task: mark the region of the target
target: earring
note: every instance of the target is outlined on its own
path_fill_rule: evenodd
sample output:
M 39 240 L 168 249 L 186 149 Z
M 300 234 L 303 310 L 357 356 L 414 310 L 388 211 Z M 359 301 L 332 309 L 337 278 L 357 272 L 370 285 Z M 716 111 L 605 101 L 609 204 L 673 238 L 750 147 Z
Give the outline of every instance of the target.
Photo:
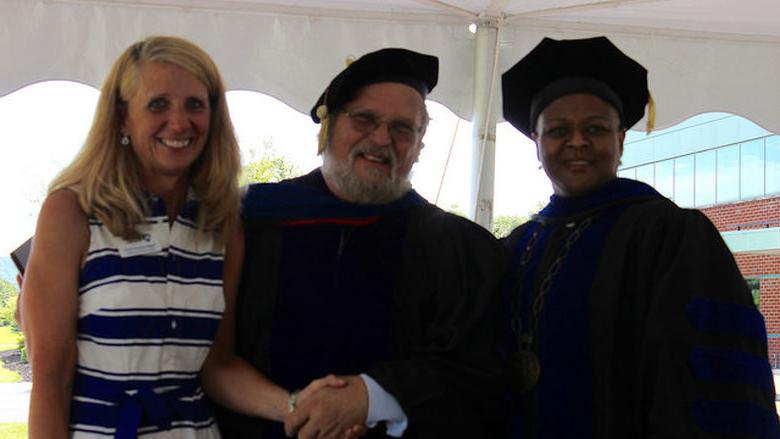
M 130 143 L 130 138 L 127 134 L 122 135 L 122 136 L 120 140 L 120 144 L 123 146 L 128 146 Z

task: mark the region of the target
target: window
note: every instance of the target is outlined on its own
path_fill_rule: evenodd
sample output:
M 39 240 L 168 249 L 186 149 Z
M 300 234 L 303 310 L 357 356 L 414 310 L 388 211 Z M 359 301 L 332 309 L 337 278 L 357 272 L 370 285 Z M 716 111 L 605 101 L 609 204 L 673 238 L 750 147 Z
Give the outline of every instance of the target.
M 746 278 L 745 280 L 751 292 L 755 306 L 760 309 L 760 279 L 754 279 Z
M 740 171 L 740 198 L 743 199 L 760 197 L 764 195 L 764 139 L 759 139 L 747 142 L 741 144 Z
M 688 155 L 674 160 L 674 199 L 675 203 L 682 207 L 694 207 L 694 156 Z
M 739 145 L 733 145 L 717 150 L 717 203 L 736 201 L 739 197 Z
M 620 170 L 618 172 L 618 177 L 630 179 L 636 179 L 636 171 L 635 167 L 630 169 Z
M 765 138 L 765 150 L 766 193 L 767 195 L 780 193 L 780 136 L 775 135 Z
M 655 189 L 664 196 L 671 199 L 674 195 L 674 160 L 666 160 L 655 164 Z
M 644 182 L 649 185 L 654 186 L 654 164 L 649 164 L 636 168 L 636 179 L 640 181 Z
M 702 207 L 763 197 L 780 195 L 780 135 L 770 133 L 747 119 L 723 113 L 709 113 L 693 117 L 673 127 L 648 135 L 631 132 L 626 134 L 625 151 L 621 161 L 625 167 L 619 175 L 647 183 L 683 207 Z
M 715 204 L 716 200 L 716 151 L 712 150 L 699 153 L 695 155 L 695 206 L 703 206 Z

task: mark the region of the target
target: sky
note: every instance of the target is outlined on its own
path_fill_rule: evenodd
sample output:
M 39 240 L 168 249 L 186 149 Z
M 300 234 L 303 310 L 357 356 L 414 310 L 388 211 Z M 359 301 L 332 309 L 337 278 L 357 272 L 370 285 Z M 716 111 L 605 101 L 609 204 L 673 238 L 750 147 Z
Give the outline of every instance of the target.
M 49 81 L 31 85 L 0 98 L 0 202 L 2 206 L 2 226 L 0 230 L 0 254 L 7 254 L 33 234 L 36 220 L 48 183 L 75 155 L 83 143 L 91 122 L 99 91 L 90 86 L 68 81 Z M 322 164 L 316 153 L 316 135 L 319 128 L 310 118 L 272 97 L 252 91 L 229 91 L 227 95 L 228 104 L 245 163 L 261 155 L 271 145 L 274 154 L 284 156 L 302 172 L 307 172 Z M 444 106 L 432 101 L 427 101 L 431 121 L 424 139 L 425 146 L 412 174 L 413 187 L 426 198 L 446 210 L 468 211 L 470 193 L 472 144 L 472 128 L 470 123 L 459 119 Z M 537 210 L 549 197 L 552 191 L 549 181 L 539 166 L 533 143 L 506 122 L 497 126 L 494 207 L 494 215 L 525 215 Z

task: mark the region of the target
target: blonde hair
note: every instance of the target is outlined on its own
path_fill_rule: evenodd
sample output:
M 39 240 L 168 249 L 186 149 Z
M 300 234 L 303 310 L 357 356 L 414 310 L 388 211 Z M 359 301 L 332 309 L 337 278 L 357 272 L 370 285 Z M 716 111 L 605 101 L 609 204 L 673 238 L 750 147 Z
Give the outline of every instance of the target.
M 116 60 L 103 84 L 91 128 L 85 143 L 75 158 L 50 184 L 49 193 L 66 188 L 74 189 L 78 194 L 80 205 L 88 215 L 96 217 L 114 234 L 128 240 L 141 239 L 136 225 L 142 223 L 149 209 L 144 196 L 137 159 L 131 147 L 120 145 L 121 130 L 127 113 L 127 103 L 137 90 L 141 65 L 150 61 L 173 64 L 191 73 L 207 87 L 211 107 L 209 135 L 204 150 L 189 171 L 189 184 L 199 202 L 197 225 L 199 230 L 224 240 L 227 232 L 237 225 L 240 199 L 238 181 L 240 169 L 240 154 L 225 100 L 225 88 L 220 74 L 212 59 L 198 46 L 182 38 L 163 36 L 151 36 L 130 46 Z

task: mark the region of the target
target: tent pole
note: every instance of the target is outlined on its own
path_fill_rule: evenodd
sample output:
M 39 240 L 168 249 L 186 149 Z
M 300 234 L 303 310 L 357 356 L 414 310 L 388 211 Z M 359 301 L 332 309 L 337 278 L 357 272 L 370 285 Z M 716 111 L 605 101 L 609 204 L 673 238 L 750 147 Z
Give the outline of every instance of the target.
M 475 49 L 474 82 L 474 100 L 472 120 L 472 159 L 469 214 L 470 218 L 490 231 L 492 226 L 494 185 L 496 114 L 494 107 L 494 101 L 496 86 L 496 69 L 499 20 L 497 17 L 484 17 L 477 21 Z

